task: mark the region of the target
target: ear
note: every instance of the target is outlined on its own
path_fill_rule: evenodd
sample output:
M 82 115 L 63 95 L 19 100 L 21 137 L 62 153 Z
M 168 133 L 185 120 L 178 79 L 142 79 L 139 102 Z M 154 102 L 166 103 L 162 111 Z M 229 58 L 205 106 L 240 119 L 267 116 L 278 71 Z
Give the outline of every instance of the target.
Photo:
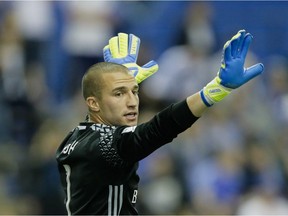
M 96 112 L 100 111 L 100 109 L 99 104 L 96 98 L 91 96 L 92 97 L 87 97 L 86 102 L 86 103 L 91 110 Z

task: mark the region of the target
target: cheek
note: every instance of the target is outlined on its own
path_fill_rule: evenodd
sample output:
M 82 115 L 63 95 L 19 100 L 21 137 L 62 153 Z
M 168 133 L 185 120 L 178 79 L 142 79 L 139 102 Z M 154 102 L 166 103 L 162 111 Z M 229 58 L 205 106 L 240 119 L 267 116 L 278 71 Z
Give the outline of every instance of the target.
M 104 105 L 104 107 L 103 107 L 106 113 L 115 114 L 119 113 L 117 111 L 120 109 L 121 105 L 120 101 L 114 100 L 109 100 L 103 103 Z

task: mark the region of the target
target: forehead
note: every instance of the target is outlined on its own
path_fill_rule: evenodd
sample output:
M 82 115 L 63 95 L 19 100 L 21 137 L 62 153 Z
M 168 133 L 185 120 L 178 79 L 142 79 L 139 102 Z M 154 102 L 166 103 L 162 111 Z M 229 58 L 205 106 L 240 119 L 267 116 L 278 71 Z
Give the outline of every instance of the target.
M 117 72 L 105 73 L 102 74 L 102 79 L 104 86 L 104 88 L 111 90 L 115 88 L 122 87 L 133 88 L 136 86 L 138 86 L 136 81 L 134 77 L 128 73 L 121 71 Z

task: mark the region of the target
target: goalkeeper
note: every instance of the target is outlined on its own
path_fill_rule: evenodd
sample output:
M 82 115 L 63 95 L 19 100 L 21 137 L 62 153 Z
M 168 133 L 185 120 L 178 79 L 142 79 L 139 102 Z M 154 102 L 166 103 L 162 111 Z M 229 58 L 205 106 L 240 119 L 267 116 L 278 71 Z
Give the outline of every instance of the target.
M 91 66 L 83 77 L 82 82 L 83 95 L 88 108 L 88 114 L 85 122 L 80 123 L 75 129 L 68 134 L 59 147 L 56 154 L 61 181 L 66 196 L 65 203 L 68 215 L 80 214 L 85 215 L 138 215 L 136 207 L 137 199 L 139 178 L 137 174 L 138 162 L 162 146 L 170 142 L 180 133 L 192 126 L 208 108 L 221 101 L 235 89 L 262 73 L 264 66 L 260 63 L 247 68 L 243 67 L 252 36 L 244 30 L 241 30 L 224 45 L 221 66 L 215 78 L 200 90 L 182 101 L 171 105 L 160 112 L 148 122 L 137 125 L 139 111 L 138 84 L 155 73 L 158 69 L 157 62 L 151 61 L 141 67 L 136 64 L 140 43 L 140 39 L 133 35 L 121 33 L 109 40 L 109 44 L 104 49 L 104 61 Z

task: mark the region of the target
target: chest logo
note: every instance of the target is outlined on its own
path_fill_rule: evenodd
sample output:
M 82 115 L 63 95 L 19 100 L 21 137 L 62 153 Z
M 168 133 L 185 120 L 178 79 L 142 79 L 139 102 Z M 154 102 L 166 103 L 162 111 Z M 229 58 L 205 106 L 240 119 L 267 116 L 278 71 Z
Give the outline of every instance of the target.
M 61 153 L 66 154 L 68 154 L 69 155 L 74 149 L 78 143 L 78 141 L 76 142 L 75 140 L 74 142 L 65 146 Z

